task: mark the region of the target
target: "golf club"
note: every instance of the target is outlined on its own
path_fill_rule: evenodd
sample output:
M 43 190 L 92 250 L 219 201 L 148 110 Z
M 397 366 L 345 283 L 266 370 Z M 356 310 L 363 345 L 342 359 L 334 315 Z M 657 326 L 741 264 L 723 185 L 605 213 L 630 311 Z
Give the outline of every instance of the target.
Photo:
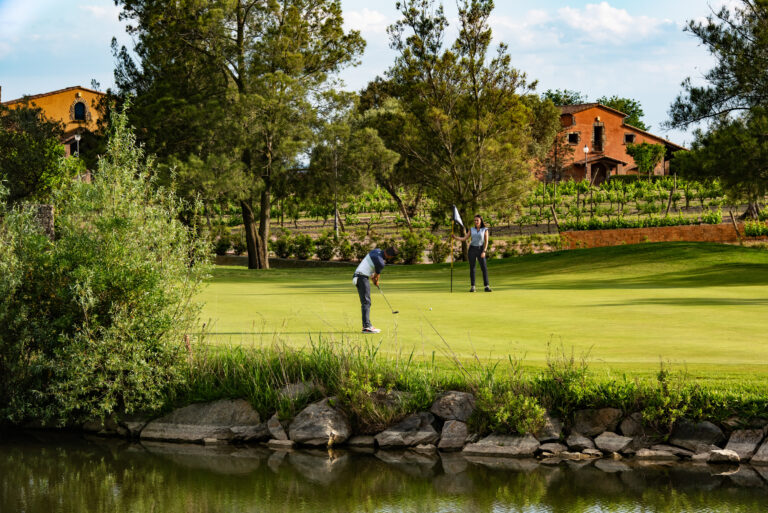
M 393 309 L 391 305 L 387 299 L 379 285 L 376 285 L 377 288 L 384 298 L 392 313 L 393 314 L 397 314 L 400 312 L 398 311 Z

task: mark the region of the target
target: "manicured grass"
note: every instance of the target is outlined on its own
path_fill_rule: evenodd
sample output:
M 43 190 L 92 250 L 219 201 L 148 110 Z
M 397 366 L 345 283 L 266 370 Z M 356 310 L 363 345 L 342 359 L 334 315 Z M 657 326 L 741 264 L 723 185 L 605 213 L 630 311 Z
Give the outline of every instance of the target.
M 589 351 L 593 371 L 650 375 L 658 370 L 660 359 L 678 369 L 685 364 L 696 378 L 768 380 L 768 342 L 768 251 L 723 245 L 691 243 L 666 243 L 562 252 L 491 261 L 488 268 L 494 292 L 469 294 L 468 264 L 454 265 L 454 293 L 449 293 L 450 265 L 390 266 L 383 273 L 381 285 L 393 307 L 401 312 L 394 317 L 376 288 L 372 290 L 374 325 L 382 329 L 383 351 L 414 352 L 418 358 L 444 357 L 447 348 L 440 336 L 459 357 L 504 358 L 509 354 L 524 358 L 525 365 L 544 365 L 549 344 L 579 353 Z M 220 266 L 200 298 L 206 302 L 202 317 L 213 342 L 264 346 L 278 339 L 297 345 L 306 345 L 310 336 L 331 335 L 337 340 L 361 339 L 359 302 L 351 278 L 354 267 L 257 271 Z

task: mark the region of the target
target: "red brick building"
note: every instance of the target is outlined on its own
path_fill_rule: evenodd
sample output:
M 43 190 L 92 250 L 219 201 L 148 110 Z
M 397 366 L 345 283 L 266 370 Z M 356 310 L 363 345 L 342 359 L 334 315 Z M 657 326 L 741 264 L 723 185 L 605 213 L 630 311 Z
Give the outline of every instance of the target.
M 626 151 L 627 144 L 639 144 L 645 142 L 652 144 L 663 144 L 666 148 L 666 154 L 663 160 L 654 171 L 655 175 L 669 175 L 669 161 L 672 157 L 672 153 L 684 148 L 660 137 L 624 123 L 626 114 L 597 103 L 564 106 L 560 107 L 562 132 L 566 136 L 565 140 L 574 150 L 564 163 L 564 177 L 578 180 L 587 179 L 596 183 L 600 183 L 615 175 L 637 174 L 638 170 L 634 160 Z

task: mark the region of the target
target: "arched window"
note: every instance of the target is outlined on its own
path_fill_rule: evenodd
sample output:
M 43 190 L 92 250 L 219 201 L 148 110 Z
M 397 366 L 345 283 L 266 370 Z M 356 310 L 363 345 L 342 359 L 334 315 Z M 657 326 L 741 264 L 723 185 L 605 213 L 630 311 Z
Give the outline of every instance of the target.
M 81 102 L 77 102 L 74 106 L 74 120 L 82 121 L 86 121 L 86 108 L 85 103 Z

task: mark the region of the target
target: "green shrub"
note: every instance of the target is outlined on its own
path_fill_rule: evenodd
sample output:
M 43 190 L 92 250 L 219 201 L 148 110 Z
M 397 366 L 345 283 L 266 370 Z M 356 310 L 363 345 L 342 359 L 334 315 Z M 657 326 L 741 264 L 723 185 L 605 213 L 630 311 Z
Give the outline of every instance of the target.
M 336 252 L 336 243 L 334 231 L 327 231 L 314 242 L 318 258 L 323 261 L 328 261 L 332 260 Z
M 314 241 L 309 235 L 303 234 L 298 234 L 291 240 L 291 252 L 297 259 L 306 260 L 310 258 L 313 254 Z
M 225 226 L 219 226 L 215 233 L 214 238 L 213 247 L 215 255 L 225 255 L 232 246 L 232 240 L 230 232 Z
M 244 231 L 238 231 L 233 241 L 232 245 L 235 255 L 241 255 L 247 251 L 247 245 Z
M 278 258 L 290 258 L 293 250 L 293 243 L 290 231 L 286 230 L 283 230 L 274 241 L 271 241 L 270 248 Z
M 755 237 L 759 237 L 768 235 L 768 227 L 765 222 L 757 222 L 746 221 L 744 227 L 746 236 Z
M 430 234 L 422 231 L 406 231 L 401 232 L 402 240 L 399 249 L 399 258 L 406 264 L 415 264 L 421 262 L 423 253 L 429 243 Z
M 720 224 L 723 220 L 722 211 L 719 207 L 717 211 L 711 210 L 702 213 L 702 222 L 706 224 Z
M 354 252 L 353 247 L 349 240 L 346 236 L 343 236 L 338 240 L 336 249 L 340 259 L 344 261 L 348 261 L 352 259 Z
M 56 211 L 56 241 L 49 241 L 36 225 L 29 209 L 22 206 L 5 213 L 0 230 L 0 287 L 4 299 L 0 305 L 0 418 L 14 423 L 33 418 L 62 424 L 124 412 L 157 410 L 163 406 L 170 390 L 181 385 L 185 360 L 181 357 L 184 335 L 193 331 L 200 308 L 193 300 L 209 268 L 207 239 L 197 236 L 197 226 L 186 227 L 178 221 L 181 210 L 191 211 L 168 190 L 155 187 L 149 178 L 152 164 L 146 161 L 127 126 L 125 114 L 115 114 L 107 151 L 101 159 L 91 185 L 75 181 L 52 198 Z M 190 210 L 199 213 L 199 205 Z
M 370 250 L 370 246 L 363 241 L 360 241 L 352 243 L 352 251 L 354 256 L 356 260 L 360 261 L 366 257 Z
M 509 382 L 502 385 L 485 386 L 477 390 L 476 407 L 471 424 L 473 428 L 479 432 L 493 432 L 511 434 L 519 434 L 534 433 L 544 426 L 546 410 L 542 407 L 536 398 L 516 390 Z
M 450 253 L 450 245 L 448 241 L 436 237 L 433 241 L 430 248 L 429 255 L 430 260 L 434 263 L 444 263 L 446 259 Z

